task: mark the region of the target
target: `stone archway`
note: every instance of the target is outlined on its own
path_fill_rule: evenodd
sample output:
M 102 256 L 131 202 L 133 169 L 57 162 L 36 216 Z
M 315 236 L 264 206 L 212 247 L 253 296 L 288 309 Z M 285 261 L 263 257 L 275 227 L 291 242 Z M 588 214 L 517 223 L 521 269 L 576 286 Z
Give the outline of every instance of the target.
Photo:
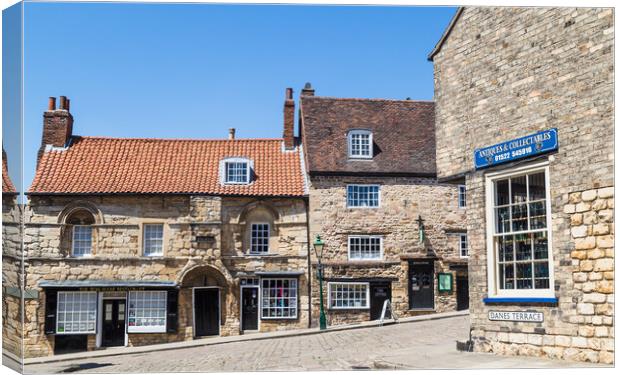
M 185 266 L 178 279 L 180 286 L 180 297 L 184 302 L 180 307 L 184 309 L 186 338 L 216 335 L 226 336 L 233 331 L 230 327 L 237 319 L 235 312 L 235 297 L 231 292 L 234 284 L 233 279 L 228 270 L 223 265 L 192 262 Z

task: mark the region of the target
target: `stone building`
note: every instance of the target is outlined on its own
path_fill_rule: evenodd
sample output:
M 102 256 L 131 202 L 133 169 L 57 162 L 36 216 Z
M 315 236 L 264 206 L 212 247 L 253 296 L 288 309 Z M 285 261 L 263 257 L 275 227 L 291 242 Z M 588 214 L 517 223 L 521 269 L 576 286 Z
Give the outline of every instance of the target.
M 540 356 L 592 362 L 612 363 L 614 352 L 613 316 L 614 310 L 614 194 L 613 177 L 614 155 L 614 69 L 613 62 L 614 28 L 612 9 L 575 8 L 508 8 L 466 7 L 459 10 L 428 59 L 434 62 L 437 148 L 437 171 L 440 181 L 467 185 L 467 225 L 470 249 L 469 263 L 471 331 L 475 351 Z
M 333 325 L 380 318 L 385 299 L 390 299 L 393 311 L 399 316 L 467 309 L 467 235 L 465 228 L 464 189 L 437 182 L 435 164 L 434 108 L 433 102 L 374 99 L 348 99 L 316 96 L 308 83 L 300 95 L 300 131 L 309 181 L 310 233 L 313 240 L 318 234 L 325 244 L 322 262 L 325 281 L 325 302 L 328 324 Z M 320 299 L 317 278 L 312 276 L 312 296 L 313 322 L 318 322 Z M 311 251 L 312 266 L 316 277 L 317 256 Z
M 21 237 L 21 206 L 18 202 L 18 192 L 9 176 L 7 164 L 7 156 L 3 148 L 2 153 L 2 344 L 3 354 L 18 360 L 21 355 L 22 339 L 22 332 L 21 328 L 22 318 L 21 308 L 23 295 L 21 286 L 22 264 Z
M 68 99 L 61 97 L 58 110 L 52 97 L 44 115 L 43 138 L 36 174 L 28 193 L 29 202 L 24 239 L 26 255 L 25 288 L 38 291 L 38 298 L 25 301 L 24 356 L 29 357 L 112 346 L 132 346 L 184 340 L 213 335 L 228 335 L 309 327 L 307 221 L 307 197 L 301 147 L 294 144 L 292 119 L 287 121 L 284 139 L 236 139 L 232 128 L 228 140 L 107 138 L 73 135 L 73 122 Z

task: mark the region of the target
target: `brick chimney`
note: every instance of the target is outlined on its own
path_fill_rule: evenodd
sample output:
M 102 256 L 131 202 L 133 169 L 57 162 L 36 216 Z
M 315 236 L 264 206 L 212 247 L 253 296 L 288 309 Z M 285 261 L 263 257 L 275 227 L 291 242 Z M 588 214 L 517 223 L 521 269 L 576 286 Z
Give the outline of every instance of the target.
M 315 91 L 310 82 L 307 82 L 301 92 L 301 95 L 304 96 L 314 96 L 315 92 Z
M 56 109 L 56 97 L 50 97 L 48 103 L 48 108 L 43 115 L 43 129 L 41 146 L 38 153 L 38 161 L 45 150 L 46 146 L 50 145 L 54 147 L 66 147 L 71 139 L 73 127 L 73 117 L 69 111 L 69 100 L 64 96 L 60 96 L 59 108 Z
M 295 106 L 293 98 L 293 88 L 287 88 L 286 93 L 284 105 L 284 122 L 283 133 L 284 143 L 285 149 L 293 149 L 295 145 L 294 134 L 294 114 Z

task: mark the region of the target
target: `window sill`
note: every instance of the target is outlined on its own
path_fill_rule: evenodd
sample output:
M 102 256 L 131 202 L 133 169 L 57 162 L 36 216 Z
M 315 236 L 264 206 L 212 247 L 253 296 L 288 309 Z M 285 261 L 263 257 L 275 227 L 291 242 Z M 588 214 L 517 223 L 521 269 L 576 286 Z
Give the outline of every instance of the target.
M 555 297 L 487 297 L 482 299 L 485 305 L 493 304 L 546 304 L 557 305 L 559 300 Z

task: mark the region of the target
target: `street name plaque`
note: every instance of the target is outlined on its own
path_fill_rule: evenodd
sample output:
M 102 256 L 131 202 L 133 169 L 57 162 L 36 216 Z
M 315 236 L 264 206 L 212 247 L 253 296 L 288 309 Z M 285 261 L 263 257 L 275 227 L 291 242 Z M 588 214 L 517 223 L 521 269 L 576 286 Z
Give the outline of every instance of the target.
M 520 311 L 489 311 L 488 316 L 489 320 L 494 321 L 504 321 L 527 322 L 544 322 L 544 314 L 540 312 Z

